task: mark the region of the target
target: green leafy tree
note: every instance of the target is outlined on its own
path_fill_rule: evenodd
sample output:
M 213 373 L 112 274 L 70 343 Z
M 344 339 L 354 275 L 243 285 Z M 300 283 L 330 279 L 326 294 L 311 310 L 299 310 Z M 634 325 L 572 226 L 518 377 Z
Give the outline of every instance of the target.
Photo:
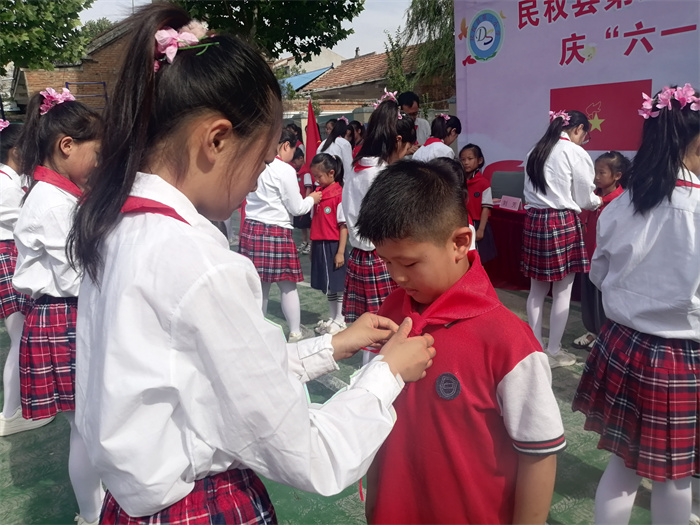
M 386 88 L 390 91 L 397 91 L 400 93 L 413 90 L 414 82 L 408 78 L 404 71 L 404 63 L 406 52 L 406 46 L 402 41 L 400 28 L 398 28 L 395 35 L 392 37 L 391 33 L 385 32 L 388 40 L 384 43 L 387 57 Z
M 276 57 L 286 52 L 292 54 L 298 62 L 311 60 L 311 56 L 319 53 L 323 47 L 330 48 L 353 33 L 353 29 L 344 29 L 341 24 L 345 21 L 350 21 L 364 9 L 364 0 L 327 1 L 303 0 L 178 0 L 177 3 L 185 8 L 193 18 L 208 22 L 210 28 L 231 32 L 256 43 L 268 57 Z
M 417 82 L 422 82 L 440 78 L 445 85 L 454 85 L 455 79 L 454 19 L 454 11 L 453 0 L 412 0 L 406 12 L 406 27 L 403 33 L 403 43 L 421 43 L 418 52 L 416 70 Z
M 79 13 L 92 4 L 93 0 L 0 0 L 0 63 L 0 74 L 6 74 L 4 66 L 11 62 L 20 67 L 52 69 L 52 63 L 57 62 L 71 63 L 80 60 L 87 38 L 81 34 Z
M 87 22 L 82 26 L 80 31 L 82 36 L 86 38 L 87 42 L 91 42 L 95 37 L 105 32 L 113 27 L 115 23 L 104 17 L 96 20 L 91 20 Z

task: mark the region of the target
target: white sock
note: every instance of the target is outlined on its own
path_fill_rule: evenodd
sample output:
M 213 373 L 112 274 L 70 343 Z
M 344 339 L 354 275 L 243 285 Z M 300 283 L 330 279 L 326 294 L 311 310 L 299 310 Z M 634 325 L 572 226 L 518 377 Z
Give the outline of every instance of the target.
M 336 306 L 335 307 L 335 314 L 332 319 L 339 324 L 345 323 L 345 319 L 342 313 L 343 295 L 339 293 L 335 302 Z
M 542 336 L 542 327 L 545 298 L 550 288 L 550 283 L 536 280 L 531 278 L 531 284 L 526 303 L 526 307 L 528 322 L 536 338 L 544 348 Z
M 10 340 L 10 348 L 4 368 L 3 375 L 3 384 L 4 398 L 2 414 L 5 418 L 9 418 L 13 416 L 21 405 L 20 392 L 19 350 L 25 317 L 21 312 L 16 312 L 5 318 L 5 323 Z
M 642 478 L 634 471 L 626 467 L 623 460 L 616 455 L 612 455 L 599 483 L 596 491 L 594 512 L 596 525 L 620 525 L 629 523 L 636 494 Z
M 301 333 L 300 320 L 301 313 L 300 302 L 296 283 L 289 281 L 282 281 L 277 283 L 281 292 L 281 309 L 289 327 L 289 333 Z
M 552 282 L 552 306 L 550 314 L 550 322 L 549 339 L 547 348 L 547 352 L 551 355 L 556 355 L 560 350 L 562 338 L 565 330 L 569 315 L 570 301 L 575 274 L 571 272 L 560 281 Z
M 100 514 L 104 493 L 99 476 L 89 460 L 86 446 L 75 424 L 75 412 L 63 412 L 70 423 L 71 431 L 70 435 L 69 468 L 69 475 L 79 508 L 79 515 L 89 522 L 94 522 L 98 520 Z
M 269 301 L 269 296 L 272 283 L 264 282 L 261 281 L 262 295 L 263 295 L 262 306 L 263 315 L 267 314 L 268 305 Z
M 691 477 L 681 478 L 683 479 L 667 480 L 664 482 L 652 481 L 651 507 L 652 523 L 655 525 L 659 524 L 668 525 L 685 525 L 689 523 L 691 512 L 692 498 L 691 481 Z

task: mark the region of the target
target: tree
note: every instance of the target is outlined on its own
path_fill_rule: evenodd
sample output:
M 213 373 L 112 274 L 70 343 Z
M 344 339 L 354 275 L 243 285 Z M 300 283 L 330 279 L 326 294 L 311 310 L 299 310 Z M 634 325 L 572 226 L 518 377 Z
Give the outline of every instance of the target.
M 385 45 L 387 60 L 386 87 L 388 91 L 397 91 L 400 93 L 413 90 L 414 82 L 409 80 L 404 71 L 404 63 L 406 47 L 402 41 L 400 28 L 398 28 L 394 37 L 389 33 L 385 31 L 387 38 Z
M 0 55 L 1 59 L 0 74 L 6 74 L 4 66 L 10 62 L 20 67 L 53 69 L 53 62 L 73 63 L 80 59 L 87 41 L 78 28 L 80 27 L 79 13 L 92 4 L 93 0 L 0 0 Z
M 81 36 L 85 37 L 87 42 L 91 42 L 95 37 L 105 32 L 113 27 L 115 23 L 104 17 L 96 20 L 91 20 L 85 23 L 80 30 Z
M 210 28 L 230 32 L 257 44 L 269 58 L 280 56 L 284 52 L 291 53 L 298 62 L 311 60 L 312 55 L 319 54 L 323 46 L 330 48 L 353 33 L 353 29 L 344 29 L 341 24 L 345 21 L 350 21 L 364 9 L 364 0 L 327 1 L 307 0 L 177 0 L 178 4 L 185 8 L 193 18 L 208 22 Z
M 421 43 L 418 51 L 416 71 L 417 82 L 427 81 L 440 77 L 444 83 L 454 85 L 455 79 L 454 22 L 454 11 L 453 0 L 412 0 L 406 12 L 406 27 L 403 33 L 404 43 Z

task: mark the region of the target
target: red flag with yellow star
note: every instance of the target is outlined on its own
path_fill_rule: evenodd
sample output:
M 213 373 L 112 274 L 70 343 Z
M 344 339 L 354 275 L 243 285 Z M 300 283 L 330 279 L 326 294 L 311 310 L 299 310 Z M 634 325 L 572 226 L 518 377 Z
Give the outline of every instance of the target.
M 550 90 L 550 109 L 555 112 L 561 110 L 577 110 L 586 114 L 591 125 L 590 140 L 584 149 L 594 151 L 607 151 L 611 150 L 628 151 L 636 151 L 640 145 L 642 128 L 644 120 L 638 113 L 643 101 L 642 92 L 651 95 L 652 80 L 647 80 L 580 86 Z

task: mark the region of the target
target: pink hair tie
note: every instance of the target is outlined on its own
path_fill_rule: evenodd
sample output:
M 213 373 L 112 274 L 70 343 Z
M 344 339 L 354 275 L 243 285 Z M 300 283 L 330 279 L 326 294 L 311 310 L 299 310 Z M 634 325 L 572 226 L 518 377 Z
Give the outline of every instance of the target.
M 0 119 L 0 131 L 4 130 L 6 128 L 10 125 L 10 122 L 6 120 Z
M 344 121 L 346 125 L 350 123 L 349 122 L 348 119 L 344 116 L 342 116 L 337 119 L 339 122 L 340 120 Z
M 154 71 L 157 72 L 160 67 L 160 62 L 165 62 L 172 63 L 179 49 L 203 48 L 199 54 L 203 53 L 209 46 L 218 45 L 218 42 L 211 42 L 204 44 L 199 44 L 200 40 L 206 37 L 207 33 L 207 27 L 199 21 L 193 20 L 191 22 L 177 31 L 171 27 L 166 27 L 160 30 L 155 33 L 156 47 L 156 58 L 154 62 Z
M 550 122 L 554 121 L 557 118 L 562 118 L 564 126 L 568 125 L 570 121 L 570 117 L 568 113 L 562 110 L 557 112 L 549 111 L 549 116 Z
M 68 88 L 63 88 L 61 94 L 57 93 L 52 87 L 48 87 L 45 91 L 40 92 L 44 99 L 40 107 L 40 115 L 44 115 L 55 106 L 67 101 L 74 101 L 75 97 L 70 92 Z
M 442 114 L 438 114 L 437 117 L 442 117 L 446 122 L 449 121 L 450 117 L 450 115 L 440 113 Z

